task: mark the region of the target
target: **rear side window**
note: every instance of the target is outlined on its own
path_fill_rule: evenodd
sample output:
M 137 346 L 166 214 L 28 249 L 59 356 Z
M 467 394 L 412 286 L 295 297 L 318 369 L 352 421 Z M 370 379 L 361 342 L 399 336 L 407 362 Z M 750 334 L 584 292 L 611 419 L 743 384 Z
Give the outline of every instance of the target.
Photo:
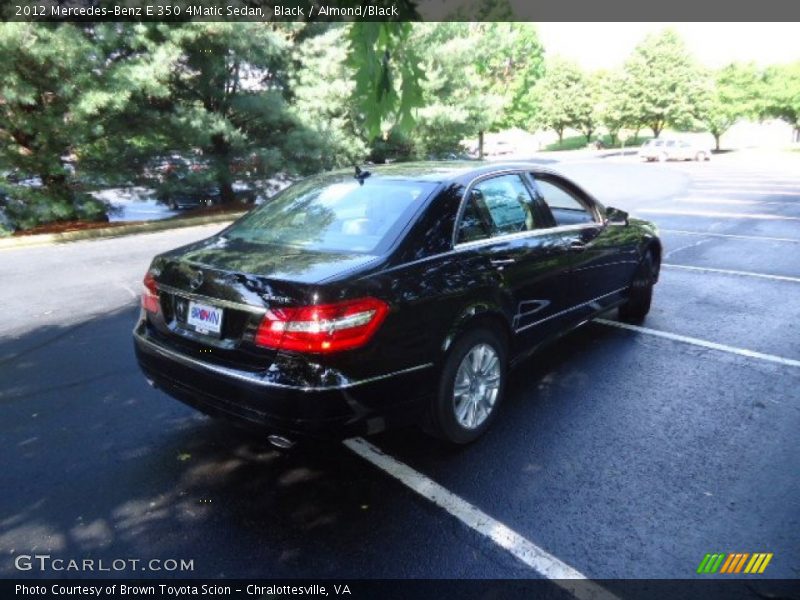
M 463 243 L 503 235 L 531 230 L 536 227 L 530 194 L 518 174 L 511 174 L 496 177 L 479 182 L 471 189 L 469 197 L 465 206 L 459 231 L 458 242 Z
M 584 204 L 578 200 L 574 194 L 563 187 L 554 182 L 549 181 L 539 178 L 536 182 L 539 191 L 553 216 L 557 226 L 570 225 L 595 222 L 592 214 Z
M 370 253 L 382 251 L 394 241 L 424 200 L 436 186 L 432 183 L 401 180 L 368 179 L 362 184 L 355 180 L 325 184 L 312 180 L 293 185 L 235 223 L 226 233 L 226 237 L 258 243 L 283 245 L 321 251 L 340 251 Z

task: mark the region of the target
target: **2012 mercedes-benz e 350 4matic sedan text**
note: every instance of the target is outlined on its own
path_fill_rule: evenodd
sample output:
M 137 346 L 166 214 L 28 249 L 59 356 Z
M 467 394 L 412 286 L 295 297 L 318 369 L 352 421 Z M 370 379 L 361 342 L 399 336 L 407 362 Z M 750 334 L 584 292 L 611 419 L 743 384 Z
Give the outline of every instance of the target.
M 649 309 L 662 255 L 655 226 L 603 205 L 566 178 L 533 164 L 490 164 L 473 162 L 409 164 L 321 175 L 294 184 L 213 237 L 157 256 L 145 276 L 141 316 L 134 330 L 136 354 L 144 373 L 157 387 L 204 412 L 255 425 L 286 440 L 304 436 L 331 438 L 375 432 L 396 424 L 418 422 L 454 443 L 470 443 L 489 427 L 503 398 L 508 369 L 542 344 L 614 306 L 629 320 L 642 320 Z

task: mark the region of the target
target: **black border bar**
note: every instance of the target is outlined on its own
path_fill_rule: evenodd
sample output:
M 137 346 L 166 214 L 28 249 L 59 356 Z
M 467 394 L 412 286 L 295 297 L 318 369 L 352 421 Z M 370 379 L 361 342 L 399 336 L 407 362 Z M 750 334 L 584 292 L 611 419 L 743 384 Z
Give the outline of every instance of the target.
M 800 2 L 788 0 L 671 0 L 667 2 L 656 0 L 3 0 L 0 19 L 8 21 L 44 22 L 118 21 L 328 21 L 483 21 L 648 22 L 800 22 Z
M 246 580 L 193 580 L 189 579 L 143 580 L 99 579 L 5 579 L 0 582 L 0 595 L 3 599 L 20 598 L 45 598 L 51 600 L 86 598 L 101 598 L 105 600 L 132 600 L 146 598 L 237 600 L 269 598 L 340 598 L 350 600 L 416 600 L 422 598 L 457 598 L 461 600 L 529 600 L 533 599 L 558 600 L 575 598 L 649 600 L 665 599 L 740 600 L 767 599 L 800 600 L 800 580 L 749 578 L 726 579 L 721 577 L 678 580 L 633 579 L 629 580 L 497 580 L 448 579 L 434 580 Z M 130 588 L 152 588 L 152 593 L 131 593 Z M 122 586 L 127 586 L 129 591 L 121 594 Z

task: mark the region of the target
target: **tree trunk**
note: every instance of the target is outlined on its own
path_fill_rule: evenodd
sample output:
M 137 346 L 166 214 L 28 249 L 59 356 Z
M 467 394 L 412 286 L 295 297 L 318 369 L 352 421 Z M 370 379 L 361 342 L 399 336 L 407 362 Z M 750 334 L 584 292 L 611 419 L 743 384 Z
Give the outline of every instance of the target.
M 654 138 L 658 139 L 661 132 L 663 128 L 663 124 L 659 122 L 654 122 L 652 123 L 651 123 L 650 127 L 653 132 L 654 136 Z
M 564 128 L 558 128 L 557 131 L 559 138 L 559 144 L 560 146 L 563 142 L 563 136 Z
M 234 202 L 236 198 L 230 181 L 220 183 L 220 195 L 222 203 L 226 204 Z
M 74 199 L 72 191 L 67 182 L 67 178 L 64 174 L 54 175 L 47 173 L 40 173 L 39 176 L 42 183 L 42 187 L 46 190 L 49 197 L 60 202 L 68 203 L 72 205 Z
M 720 150 L 720 142 L 721 134 L 719 133 L 713 133 L 715 141 L 715 149 L 718 153 Z
M 232 186 L 233 179 L 230 167 L 230 146 L 224 136 L 215 134 L 212 138 L 213 149 L 215 156 L 216 177 L 219 188 L 220 196 L 220 200 L 222 204 L 232 203 L 235 199 L 235 195 Z
M 478 133 L 478 157 L 481 161 L 484 157 L 484 131 L 480 130 Z
M 588 145 L 591 141 L 591 137 L 594 131 L 592 130 L 594 129 L 588 129 L 588 130 L 584 132 L 586 137 L 586 141 Z

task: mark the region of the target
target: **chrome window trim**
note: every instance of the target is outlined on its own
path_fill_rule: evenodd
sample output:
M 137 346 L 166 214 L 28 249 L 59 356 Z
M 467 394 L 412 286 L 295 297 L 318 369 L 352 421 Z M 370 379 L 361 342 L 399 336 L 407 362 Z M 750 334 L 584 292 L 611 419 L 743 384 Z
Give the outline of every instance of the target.
M 223 299 L 215 298 L 187 291 L 157 282 L 156 287 L 161 291 L 168 293 L 195 301 L 210 304 L 216 306 L 249 312 L 254 314 L 265 315 L 267 308 Z
M 454 249 L 458 244 L 458 232 L 466 205 L 466 201 L 473 187 L 478 183 L 484 180 L 510 174 L 516 174 L 521 175 L 525 173 L 525 169 L 515 168 L 507 168 L 487 173 L 483 173 L 476 176 L 468 182 L 462 195 L 456 215 L 453 231 L 451 237 L 451 245 Z M 486 239 L 492 239 L 491 237 Z
M 534 185 L 536 185 L 539 179 L 558 187 L 565 193 L 574 198 L 578 204 L 582 205 L 592 217 L 594 225 L 605 225 L 607 221 L 603 213 L 600 209 L 600 204 L 593 198 L 578 186 L 563 176 L 552 172 L 543 172 L 540 178 L 535 177 L 533 171 L 528 173 L 532 176 Z M 560 178 L 579 192 L 577 197 L 572 191 L 563 187 L 556 182 Z M 536 190 L 552 215 L 552 209 L 537 186 Z M 548 181 L 548 177 L 554 180 L 555 181 Z
M 570 225 L 560 226 L 549 228 L 538 229 L 478 240 L 471 242 L 466 242 L 458 244 L 452 249 L 398 264 L 386 269 L 382 270 L 381 274 L 388 273 L 418 264 L 457 254 L 475 247 L 516 239 L 540 236 L 556 233 L 579 230 L 586 228 L 598 227 L 602 225 L 598 223 L 585 223 Z
M 258 386 L 293 390 L 303 392 L 318 392 L 348 389 L 369 383 L 433 367 L 435 363 L 427 363 L 385 374 L 332 386 L 303 386 L 284 384 L 267 381 L 254 374 L 204 362 L 187 356 L 165 347 L 147 338 L 134 329 L 134 336 L 136 340 L 154 352 L 188 366 L 200 368 L 218 374 Z
M 458 234 L 467 199 L 471 190 L 475 185 L 483 180 L 510 174 L 519 174 L 527 188 L 531 188 L 529 183 L 525 178 L 526 174 L 532 178 L 535 186 L 537 173 L 546 177 L 561 178 L 571 183 L 562 175 L 554 171 L 533 167 L 514 167 L 481 174 L 476 176 L 467 183 L 458 207 L 451 237 L 451 245 L 453 250 L 466 246 L 478 245 L 495 241 L 507 239 L 515 239 L 532 234 L 576 230 L 588 227 L 604 227 L 607 223 L 598 203 L 581 189 L 573 184 L 579 191 L 587 197 L 590 204 L 590 213 L 593 218 L 593 222 L 547 228 L 535 229 L 527 231 L 482 239 L 469 242 L 458 242 Z M 540 195 L 538 187 L 530 191 Z M 536 198 L 532 195 L 531 201 L 536 203 Z
M 623 287 L 603 295 L 596 297 L 553 314 L 540 320 L 522 327 L 515 329 L 515 334 L 516 334 L 547 321 L 583 307 L 591 304 L 597 301 L 619 293 L 628 289 L 628 287 Z
M 473 241 L 459 243 L 454 246 L 454 251 L 501 242 L 530 237 L 536 237 L 549 234 L 593 228 L 601 226 L 601 224 L 596 222 L 586 223 L 559 226 L 537 229 L 481 239 Z

